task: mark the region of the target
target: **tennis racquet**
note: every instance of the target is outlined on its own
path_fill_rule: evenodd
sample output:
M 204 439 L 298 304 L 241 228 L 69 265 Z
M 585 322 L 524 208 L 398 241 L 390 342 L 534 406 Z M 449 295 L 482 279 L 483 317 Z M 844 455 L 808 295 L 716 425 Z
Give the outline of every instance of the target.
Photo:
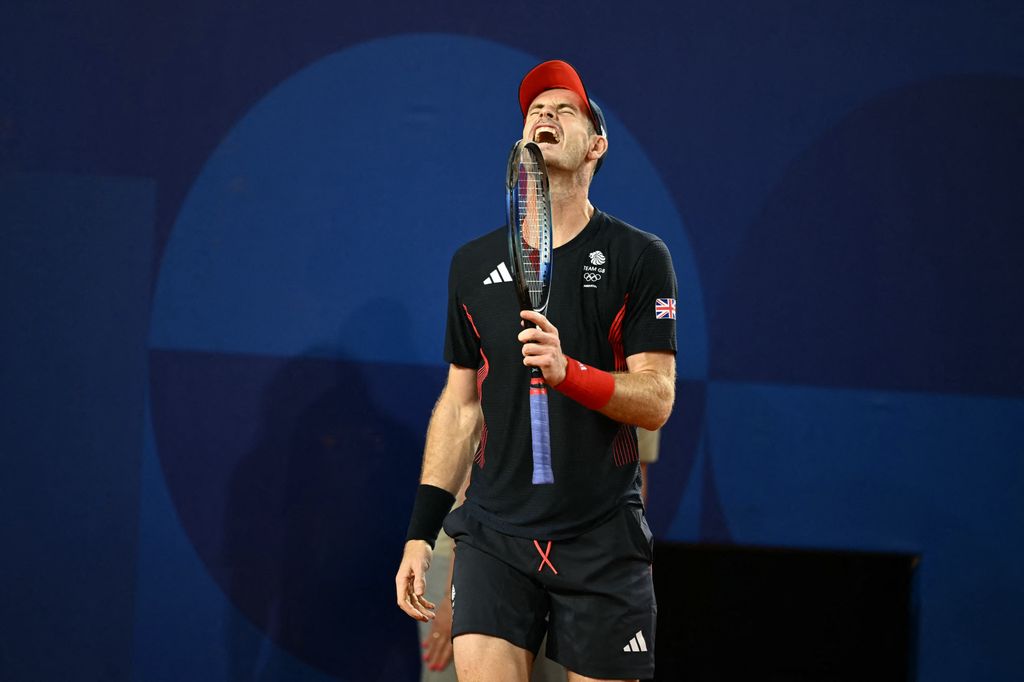
M 553 254 L 551 213 L 548 176 L 540 148 L 535 143 L 521 140 L 513 146 L 509 159 L 506 182 L 507 196 L 509 250 L 514 285 L 522 308 L 546 314 L 551 284 Z M 532 367 L 529 396 L 533 467 L 532 483 L 537 484 L 549 484 L 554 482 L 551 459 L 547 390 L 540 368 Z

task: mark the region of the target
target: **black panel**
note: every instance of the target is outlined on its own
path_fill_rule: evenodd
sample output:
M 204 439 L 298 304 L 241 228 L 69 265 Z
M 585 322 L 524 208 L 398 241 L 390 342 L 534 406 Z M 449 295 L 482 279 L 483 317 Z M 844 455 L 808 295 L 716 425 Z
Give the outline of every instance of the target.
M 909 555 L 716 547 L 662 543 L 657 548 L 654 574 L 659 608 L 657 640 L 657 680 L 694 682 L 737 679 L 765 681 L 905 681 L 911 678 L 915 615 L 913 584 L 917 557 Z

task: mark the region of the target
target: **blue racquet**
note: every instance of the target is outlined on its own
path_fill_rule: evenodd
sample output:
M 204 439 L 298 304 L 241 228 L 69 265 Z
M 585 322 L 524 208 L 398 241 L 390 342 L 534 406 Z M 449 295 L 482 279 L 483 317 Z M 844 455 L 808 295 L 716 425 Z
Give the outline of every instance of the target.
M 546 314 L 551 284 L 553 254 L 551 213 L 548 176 L 540 148 L 535 143 L 521 140 L 512 149 L 508 162 L 507 183 L 508 237 L 513 280 L 522 309 Z M 551 464 L 551 455 L 547 389 L 541 370 L 535 367 L 531 371 L 529 394 L 531 423 L 533 470 L 532 483 L 537 484 L 549 484 L 554 482 Z

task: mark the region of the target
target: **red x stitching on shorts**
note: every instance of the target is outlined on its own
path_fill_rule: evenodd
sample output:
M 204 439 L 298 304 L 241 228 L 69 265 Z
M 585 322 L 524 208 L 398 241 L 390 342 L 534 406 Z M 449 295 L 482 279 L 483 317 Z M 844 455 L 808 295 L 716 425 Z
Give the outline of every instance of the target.
M 549 558 L 552 546 L 552 542 L 550 540 L 547 542 L 546 549 L 542 550 L 540 544 L 537 540 L 533 540 L 534 545 L 541 557 L 541 562 L 538 568 L 538 572 L 542 571 L 545 565 L 549 566 L 552 572 L 557 575 L 558 573 Z

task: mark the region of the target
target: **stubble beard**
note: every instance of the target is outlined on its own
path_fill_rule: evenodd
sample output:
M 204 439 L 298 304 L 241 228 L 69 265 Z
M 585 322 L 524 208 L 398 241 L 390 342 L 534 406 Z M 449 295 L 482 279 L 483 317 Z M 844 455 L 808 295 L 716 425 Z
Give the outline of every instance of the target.
M 566 140 L 559 148 L 552 149 L 550 154 L 544 153 L 545 163 L 549 169 L 566 173 L 577 173 L 581 171 L 586 159 L 586 146 L 582 144 L 568 144 Z

